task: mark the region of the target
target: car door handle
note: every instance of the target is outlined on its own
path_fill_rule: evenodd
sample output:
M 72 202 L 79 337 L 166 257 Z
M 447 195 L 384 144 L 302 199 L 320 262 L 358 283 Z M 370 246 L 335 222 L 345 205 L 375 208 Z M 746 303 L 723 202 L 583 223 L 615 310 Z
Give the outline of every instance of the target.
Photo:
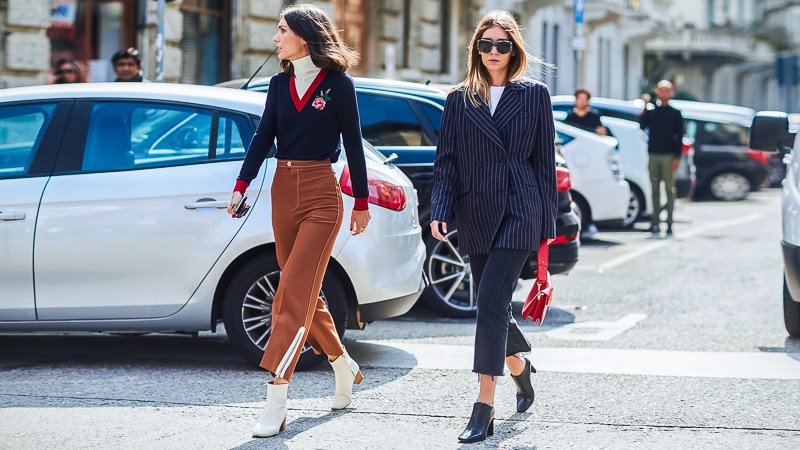
M 0 220 L 8 221 L 15 220 L 22 220 L 26 218 L 26 214 L 23 212 L 8 212 L 6 213 L 0 212 Z
M 222 209 L 226 209 L 229 204 L 227 201 L 216 201 L 216 199 L 208 198 L 202 198 L 193 203 L 189 203 L 184 205 L 186 209 L 214 208 Z

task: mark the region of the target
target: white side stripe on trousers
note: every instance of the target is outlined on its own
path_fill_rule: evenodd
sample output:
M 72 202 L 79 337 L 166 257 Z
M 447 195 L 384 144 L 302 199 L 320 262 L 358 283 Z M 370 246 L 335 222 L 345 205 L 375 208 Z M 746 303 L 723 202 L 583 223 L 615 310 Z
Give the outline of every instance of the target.
M 305 327 L 300 327 L 295 337 L 292 341 L 287 351 L 282 358 L 276 370 L 276 376 L 279 378 L 283 378 L 290 362 L 293 358 L 300 346 L 303 337 L 305 332 Z

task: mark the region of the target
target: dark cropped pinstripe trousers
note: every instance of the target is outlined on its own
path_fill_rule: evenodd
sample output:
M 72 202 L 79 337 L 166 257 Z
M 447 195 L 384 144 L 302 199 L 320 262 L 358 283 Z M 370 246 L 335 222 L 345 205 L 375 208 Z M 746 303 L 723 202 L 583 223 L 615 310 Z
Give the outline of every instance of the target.
M 512 314 L 511 301 L 514 288 L 530 252 L 526 250 L 495 248 L 487 254 L 479 254 L 469 255 L 473 281 L 476 285 L 478 306 L 477 311 L 473 372 L 488 375 L 500 376 L 504 375 L 505 357 L 520 353 L 531 352 L 531 345 L 519 327 Z

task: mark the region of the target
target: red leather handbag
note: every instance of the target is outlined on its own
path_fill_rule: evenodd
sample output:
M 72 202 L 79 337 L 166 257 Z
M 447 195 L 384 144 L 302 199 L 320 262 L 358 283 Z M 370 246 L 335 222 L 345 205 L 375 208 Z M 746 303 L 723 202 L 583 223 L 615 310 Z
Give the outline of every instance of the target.
M 537 253 L 537 277 L 524 303 L 522 311 L 522 320 L 531 319 L 535 324 L 538 320 L 541 327 L 552 298 L 553 289 L 548 269 L 549 253 L 549 246 L 544 239 L 540 244 Z

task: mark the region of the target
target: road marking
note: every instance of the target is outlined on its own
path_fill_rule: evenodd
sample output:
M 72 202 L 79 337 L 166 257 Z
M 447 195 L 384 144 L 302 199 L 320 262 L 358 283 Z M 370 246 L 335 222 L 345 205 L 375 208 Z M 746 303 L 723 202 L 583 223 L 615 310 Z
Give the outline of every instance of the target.
M 664 247 L 672 241 L 666 240 L 660 240 L 660 241 L 649 244 L 616 257 L 598 266 L 597 270 L 600 274 L 607 270 L 614 268 L 632 260 Z M 753 213 L 736 218 L 728 220 L 716 222 L 694 228 L 681 233 L 682 238 L 690 238 L 704 233 L 710 231 L 736 226 L 763 218 L 765 214 L 757 213 Z
M 660 376 L 716 378 L 800 380 L 800 353 L 778 353 L 706 352 L 581 348 L 534 348 L 530 358 L 538 371 L 553 372 Z M 393 341 L 371 340 L 349 343 L 348 348 L 360 357 L 359 362 L 366 367 L 383 368 L 404 368 L 472 370 L 473 346 L 422 344 Z
M 636 325 L 640 321 L 645 319 L 648 315 L 641 313 L 634 313 L 627 315 L 616 321 L 591 321 L 572 323 L 556 328 L 545 333 L 548 337 L 553 338 L 567 340 L 590 341 L 606 341 L 613 338 Z

